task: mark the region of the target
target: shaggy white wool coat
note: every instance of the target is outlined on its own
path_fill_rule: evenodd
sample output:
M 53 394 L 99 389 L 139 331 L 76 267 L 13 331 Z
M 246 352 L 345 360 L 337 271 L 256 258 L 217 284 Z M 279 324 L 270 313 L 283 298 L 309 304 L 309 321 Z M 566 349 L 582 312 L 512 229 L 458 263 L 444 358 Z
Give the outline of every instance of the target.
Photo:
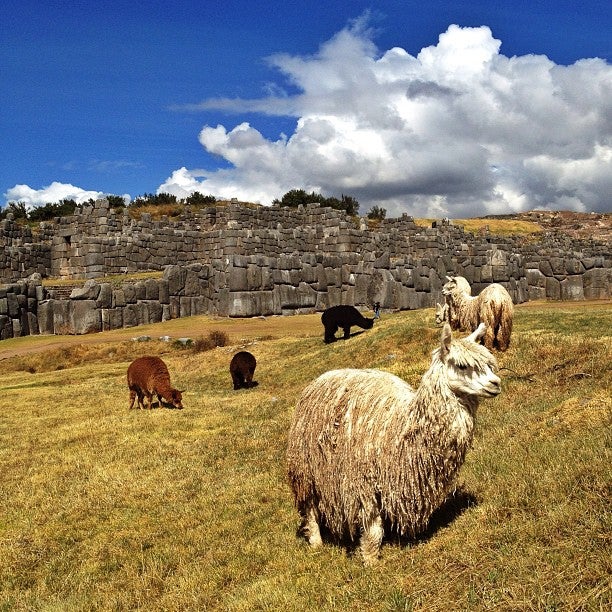
M 499 392 L 499 379 L 492 371 L 496 366 L 495 359 L 486 348 L 469 339 L 450 343 L 450 327 L 444 326 L 442 346 L 434 352 L 431 365 L 417 391 L 400 378 L 384 371 L 347 369 L 327 372 L 307 386 L 298 403 L 289 433 L 287 454 L 288 474 L 297 507 L 307 531 L 324 524 L 338 538 L 348 535 L 354 539 L 378 520 L 387 522 L 400 533 L 414 536 L 426 529 L 431 515 L 447 498 L 472 441 L 478 397 L 491 397 Z M 361 550 L 367 563 L 378 554 L 382 530 L 371 545 Z M 320 541 L 320 535 L 314 534 L 314 541 Z
M 471 291 L 468 281 L 460 276 L 449 278 L 441 291 L 445 296 L 448 308 L 444 315 L 453 329 L 459 329 L 463 331 L 474 331 L 480 323 L 484 323 L 487 327 L 483 340 L 484 345 L 490 350 L 497 349 L 504 352 L 509 348 L 513 325 L 513 313 L 514 309 L 512 299 L 508 292 L 501 284 L 495 283 L 488 285 L 476 298 L 470 295 Z

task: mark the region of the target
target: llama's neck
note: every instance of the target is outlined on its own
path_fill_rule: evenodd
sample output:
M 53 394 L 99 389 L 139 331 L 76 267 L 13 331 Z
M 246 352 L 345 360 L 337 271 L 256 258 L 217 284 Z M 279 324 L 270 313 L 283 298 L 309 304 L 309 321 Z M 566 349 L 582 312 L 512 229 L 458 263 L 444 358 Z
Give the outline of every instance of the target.
M 170 402 L 173 400 L 172 394 L 173 390 L 173 389 L 169 384 L 168 386 L 164 386 L 160 388 L 158 388 L 158 393 L 165 399 Z
M 446 375 L 446 366 L 440 362 L 434 362 L 428 371 L 424 374 L 420 385 L 416 392 L 411 404 L 411 411 L 415 415 L 419 425 L 423 428 L 438 430 L 442 436 L 459 437 L 463 442 L 470 444 L 478 402 L 478 398 L 472 395 L 457 394 L 450 389 Z

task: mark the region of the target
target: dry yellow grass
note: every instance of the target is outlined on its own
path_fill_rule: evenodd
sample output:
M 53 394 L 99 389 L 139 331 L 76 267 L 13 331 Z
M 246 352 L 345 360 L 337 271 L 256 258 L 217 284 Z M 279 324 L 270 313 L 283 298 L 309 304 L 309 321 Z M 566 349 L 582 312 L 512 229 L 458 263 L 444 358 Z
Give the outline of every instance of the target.
M 418 542 L 387 540 L 378 566 L 364 569 L 358 555 L 331 543 L 314 552 L 295 534 L 299 523 L 283 473 L 286 432 L 295 401 L 304 385 L 323 371 L 337 367 L 377 367 L 394 372 L 417 386 L 439 336 L 430 310 L 385 315 L 375 327 L 349 339 L 325 346 L 319 316 L 223 321 L 197 317 L 191 322 L 193 330 L 224 329 L 232 345 L 200 353 L 169 348 L 166 343 L 130 343 L 108 334 L 101 343 L 70 338 L 62 370 L 49 369 L 59 354 L 20 347 L 20 359 L 41 359 L 38 371 L 4 368 L 0 384 L 3 408 L 0 419 L 0 604 L 2 610 L 487 610 L 602 610 L 610 608 L 611 544 L 611 309 L 610 303 L 518 306 L 512 348 L 499 356 L 503 395 L 481 404 L 474 446 L 461 473 L 459 495 L 446 514 L 438 516 L 430 533 Z M 125 373 L 134 351 L 162 352 L 175 386 L 186 389 L 183 410 L 129 410 Z M 233 351 L 246 347 L 258 358 L 255 389 L 233 392 L 228 367 Z M 168 334 L 168 326 L 151 328 L 150 336 Z
M 499 219 L 474 218 L 470 219 L 453 219 L 452 223 L 457 226 L 461 226 L 464 230 L 474 234 L 478 234 L 486 230 L 495 235 L 504 236 L 520 236 L 535 237 L 543 231 L 537 223 L 529 221 L 512 219 Z M 415 223 L 422 227 L 431 227 L 432 223 L 436 219 L 430 218 L 416 218 Z

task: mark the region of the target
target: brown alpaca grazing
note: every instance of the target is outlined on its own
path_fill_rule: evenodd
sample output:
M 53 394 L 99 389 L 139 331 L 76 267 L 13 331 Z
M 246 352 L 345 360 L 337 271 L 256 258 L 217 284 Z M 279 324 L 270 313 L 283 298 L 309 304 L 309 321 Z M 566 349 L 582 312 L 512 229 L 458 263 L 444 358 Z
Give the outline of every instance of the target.
M 335 334 L 338 329 L 342 327 L 344 334 L 344 339 L 350 338 L 350 326 L 357 326 L 367 330 L 373 328 L 374 319 L 364 317 L 354 306 L 348 305 L 336 305 L 325 310 L 322 315 L 321 320 L 324 327 L 324 339 L 325 343 L 330 343 L 336 340 Z
M 145 409 L 144 398 L 147 397 L 148 408 L 152 409 L 152 397 L 156 394 L 160 407 L 162 398 L 174 408 L 182 409 L 182 391 L 173 388 L 170 383 L 170 376 L 167 366 L 160 358 L 153 356 L 144 356 L 133 361 L 128 368 L 127 375 L 127 381 L 130 392 L 130 402 L 129 409 L 133 408 L 136 397 L 138 398 L 138 407 Z
M 240 351 L 234 355 L 230 363 L 230 372 L 235 390 L 243 388 L 251 388 L 257 386 L 257 382 L 253 380 L 254 373 L 256 366 L 256 359 L 250 352 L 244 351 Z

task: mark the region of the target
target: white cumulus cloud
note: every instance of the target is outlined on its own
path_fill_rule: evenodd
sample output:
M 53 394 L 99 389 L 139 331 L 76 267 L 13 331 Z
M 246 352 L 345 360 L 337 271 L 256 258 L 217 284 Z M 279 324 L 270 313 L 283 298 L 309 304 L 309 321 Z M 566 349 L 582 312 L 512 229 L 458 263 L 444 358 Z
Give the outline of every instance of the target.
M 87 190 L 69 184 L 57 182 L 52 182 L 51 184 L 41 189 L 37 190 L 23 184 L 18 184 L 6 191 L 4 195 L 7 202 L 12 201 L 25 203 L 27 208 L 31 208 L 50 203 L 56 203 L 63 199 L 73 199 L 77 204 L 85 202 L 91 199 L 96 199 L 105 196 L 102 192 Z
M 254 124 L 204 126 L 199 136 L 203 148 L 231 163 L 231 167 L 208 172 L 179 168 L 158 188 L 182 197 L 194 191 L 269 203 L 294 187 L 320 191 L 325 195 L 349 194 L 359 199 L 362 215 L 373 205 L 386 207 L 389 213 L 457 217 L 525 210 L 541 207 L 599 211 L 610 210 L 612 166 L 612 67 L 602 59 L 583 59 L 570 66 L 557 65 L 544 55 L 503 56 L 500 43 L 488 27 L 448 27 L 436 44 L 423 49 L 414 57 L 398 46 L 383 52 L 377 49 L 364 18 L 343 29 L 311 56 L 275 55 L 268 60 L 297 94 L 285 93 L 279 84 L 269 89 L 277 94 L 254 100 L 208 100 L 190 107 L 297 117 L 295 132 L 274 140 L 266 138 Z

